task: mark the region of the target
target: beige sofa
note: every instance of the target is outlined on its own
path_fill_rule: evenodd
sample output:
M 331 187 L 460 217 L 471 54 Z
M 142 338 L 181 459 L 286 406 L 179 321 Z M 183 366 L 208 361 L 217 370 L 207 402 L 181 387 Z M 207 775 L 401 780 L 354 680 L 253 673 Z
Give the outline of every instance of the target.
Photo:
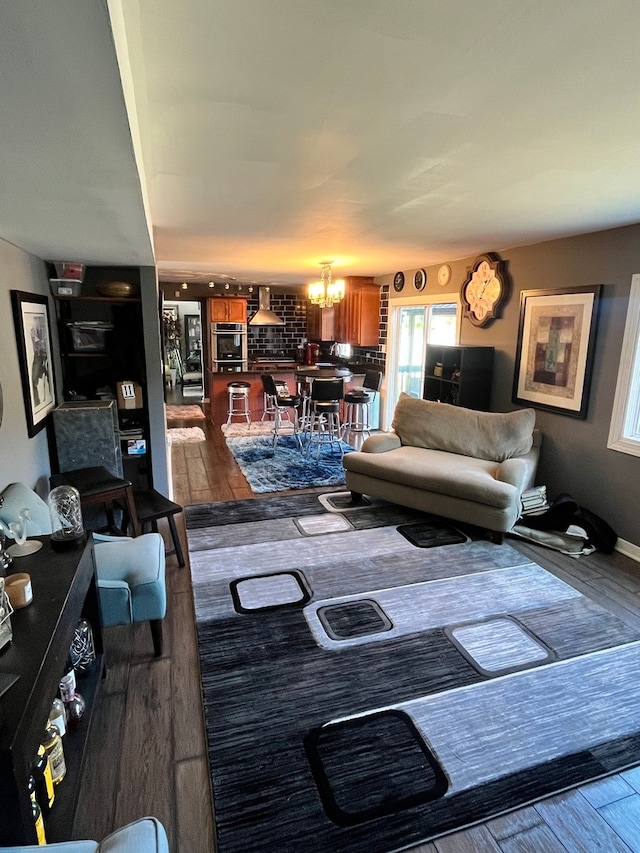
M 346 470 L 346 484 L 357 501 L 365 494 L 462 522 L 467 522 L 494 532 L 496 541 L 513 527 L 521 512 L 520 494 L 534 483 L 542 438 L 535 426 L 535 410 L 523 409 L 508 413 L 487 413 L 419 399 L 401 393 L 392 422 L 392 432 L 373 434 L 363 443 L 361 450 L 345 454 L 343 463 Z

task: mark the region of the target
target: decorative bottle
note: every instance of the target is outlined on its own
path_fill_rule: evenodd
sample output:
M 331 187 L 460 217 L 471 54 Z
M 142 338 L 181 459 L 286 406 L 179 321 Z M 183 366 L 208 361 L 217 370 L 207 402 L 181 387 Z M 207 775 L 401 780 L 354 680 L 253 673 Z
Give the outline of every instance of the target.
M 53 701 L 51 710 L 49 716 L 49 722 L 52 722 L 58 729 L 62 738 L 66 733 L 66 710 L 62 699 L 56 697 Z
M 76 686 L 75 671 L 69 660 L 67 672 L 61 680 L 59 685 L 61 697 L 65 707 L 68 728 L 73 729 L 78 728 L 84 716 L 86 707 L 84 698 L 76 691 Z
M 48 723 L 45 732 L 45 736 L 42 743 L 46 751 L 53 782 L 54 785 L 58 785 L 64 778 L 66 774 L 66 766 L 62 741 L 59 731 L 55 725 Z
M 87 619 L 81 618 L 76 626 L 70 652 L 71 662 L 77 676 L 81 677 L 87 674 L 91 669 L 96 658 L 93 634 L 91 625 Z
M 45 748 L 41 744 L 38 749 L 37 757 L 33 767 L 32 775 L 35 781 L 35 786 L 36 796 L 43 815 L 44 816 L 48 815 L 52 808 L 55 798 L 55 794 L 53 782 Z
M 36 783 L 34 777 L 31 775 L 28 780 L 28 792 L 30 797 L 32 814 L 37 836 L 38 845 L 46 845 L 46 839 L 44 823 L 42 812 L 36 796 Z

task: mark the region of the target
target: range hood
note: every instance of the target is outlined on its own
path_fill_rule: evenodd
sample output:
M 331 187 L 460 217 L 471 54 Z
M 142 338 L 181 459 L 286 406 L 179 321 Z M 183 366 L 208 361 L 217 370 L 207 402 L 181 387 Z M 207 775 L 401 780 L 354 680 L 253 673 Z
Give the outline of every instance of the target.
M 249 325 L 254 326 L 285 326 L 285 321 L 279 318 L 270 308 L 270 293 L 269 288 L 259 288 L 259 309 L 249 321 Z

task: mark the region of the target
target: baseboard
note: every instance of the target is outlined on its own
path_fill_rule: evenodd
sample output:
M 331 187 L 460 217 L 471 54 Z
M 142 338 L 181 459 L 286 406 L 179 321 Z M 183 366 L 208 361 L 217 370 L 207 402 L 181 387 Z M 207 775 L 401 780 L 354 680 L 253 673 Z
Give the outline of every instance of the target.
M 625 555 L 638 562 L 640 562 L 640 547 L 634 544 L 620 538 L 618 538 L 616 543 L 615 550 Z

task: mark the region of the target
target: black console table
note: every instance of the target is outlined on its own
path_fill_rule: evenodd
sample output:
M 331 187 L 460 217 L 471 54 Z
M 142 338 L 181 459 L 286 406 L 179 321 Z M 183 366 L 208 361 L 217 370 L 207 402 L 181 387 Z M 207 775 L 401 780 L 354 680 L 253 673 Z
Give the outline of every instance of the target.
M 32 818 L 27 783 L 46 724 L 67 658 L 75 627 L 80 617 L 84 616 L 92 625 L 97 658 L 91 672 L 78 680 L 78 690 L 86 701 L 86 713 L 79 728 L 66 734 L 63 741 L 67 771 L 66 776 L 56 788 L 55 803 L 45 822 L 47 842 L 70 840 L 78 793 L 84 750 L 93 709 L 104 670 L 104 658 L 93 546 L 91 539 L 78 550 L 59 552 L 52 549 L 47 537 L 37 537 L 45 544 L 36 554 L 14 559 L 13 572 L 29 572 L 33 589 L 33 602 L 12 614 L 13 641 L 0 652 L 0 673 L 18 676 L 18 680 L 0 697 L 0 845 L 37 844 L 37 838 Z

